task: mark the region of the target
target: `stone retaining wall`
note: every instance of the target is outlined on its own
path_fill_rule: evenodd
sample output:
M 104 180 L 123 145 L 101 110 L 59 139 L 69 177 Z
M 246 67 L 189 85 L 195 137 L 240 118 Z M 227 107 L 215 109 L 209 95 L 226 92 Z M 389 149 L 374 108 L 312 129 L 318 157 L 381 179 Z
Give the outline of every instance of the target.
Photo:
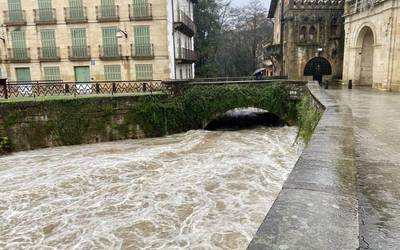
M 359 233 L 358 206 L 356 191 L 356 169 L 354 161 L 354 141 L 352 111 L 348 106 L 340 104 L 326 94 L 317 84 L 311 82 L 307 85 L 315 100 L 324 107 L 325 111 L 311 139 L 284 185 L 280 193 L 249 246 L 249 250 L 267 249 L 358 249 L 359 245 L 358 237 Z

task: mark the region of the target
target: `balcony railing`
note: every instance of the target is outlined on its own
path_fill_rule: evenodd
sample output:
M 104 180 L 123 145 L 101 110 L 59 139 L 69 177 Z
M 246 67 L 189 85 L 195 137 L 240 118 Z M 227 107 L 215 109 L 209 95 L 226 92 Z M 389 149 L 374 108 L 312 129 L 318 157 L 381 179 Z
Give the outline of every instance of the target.
M 153 18 L 152 15 L 152 4 L 135 4 L 131 5 L 130 3 L 129 8 L 129 16 L 131 21 L 147 20 L 151 20 Z
M 25 10 L 14 10 L 12 11 L 4 11 L 4 24 L 8 26 L 23 26 L 27 24 L 26 18 L 26 14 Z
M 56 9 L 50 8 L 43 8 L 41 9 L 35 9 L 34 12 L 34 21 L 37 25 L 46 24 L 56 24 L 57 21 L 56 16 Z
M 100 22 L 116 22 L 120 20 L 119 13 L 119 6 L 117 5 L 109 5 L 105 6 L 96 6 L 96 12 L 97 20 Z
M 196 33 L 196 26 L 193 21 L 186 13 L 181 10 L 179 12 L 178 10 L 177 21 L 176 19 L 174 25 L 175 29 L 176 29 L 187 35 L 191 37 Z
M 70 61 L 88 61 L 91 59 L 90 46 L 68 46 L 68 56 Z
M 109 45 L 107 46 L 99 46 L 99 55 L 100 59 L 105 60 L 120 60 L 122 57 L 122 50 L 121 45 L 113 45 L 109 46 Z
M 131 44 L 132 57 L 135 59 L 153 59 L 154 57 L 154 48 L 153 44 Z
M 364 12 L 373 9 L 375 5 L 379 4 L 385 1 L 386 0 L 354 0 L 350 2 L 346 8 L 346 14 L 349 15 Z
M 87 11 L 87 7 L 74 7 L 70 8 L 64 8 L 65 19 L 66 23 L 83 23 L 88 22 Z
M 44 62 L 51 62 L 60 61 L 60 48 L 58 47 L 39 47 L 38 49 L 39 61 Z
M 27 63 L 31 61 L 30 53 L 30 49 L 28 48 L 9 48 L 8 51 L 8 60 L 12 63 Z
M 194 63 L 196 60 L 197 62 L 197 54 L 195 51 L 185 48 L 178 48 L 177 54 L 176 57 L 177 63 L 185 64 L 186 63 Z

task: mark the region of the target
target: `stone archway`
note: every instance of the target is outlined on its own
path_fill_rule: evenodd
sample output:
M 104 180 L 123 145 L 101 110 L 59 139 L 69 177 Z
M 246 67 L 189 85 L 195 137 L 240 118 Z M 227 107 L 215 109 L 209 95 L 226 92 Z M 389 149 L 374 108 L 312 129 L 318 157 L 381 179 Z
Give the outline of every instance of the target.
M 374 38 L 374 34 L 372 30 L 369 26 L 364 26 L 360 31 L 357 40 L 357 47 L 359 48 L 359 52 L 357 56 L 358 66 L 356 69 L 358 71 L 357 75 L 359 80 L 357 84 L 365 86 L 373 86 L 373 76 L 374 54 L 374 45 L 375 41 Z

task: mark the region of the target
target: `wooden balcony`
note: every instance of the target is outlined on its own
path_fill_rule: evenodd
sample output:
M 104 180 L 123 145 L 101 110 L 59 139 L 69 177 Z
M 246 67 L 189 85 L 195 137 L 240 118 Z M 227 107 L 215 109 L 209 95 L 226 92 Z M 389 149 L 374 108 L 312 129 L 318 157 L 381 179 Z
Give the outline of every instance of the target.
M 101 60 L 121 60 L 122 58 L 122 49 L 121 45 L 105 46 L 101 46 L 100 44 L 99 49 L 99 56 Z
M 184 48 L 178 48 L 176 56 L 176 62 L 179 64 L 189 64 L 193 63 L 197 61 L 197 53 L 194 51 L 190 49 Z
M 61 60 L 60 53 L 60 48 L 58 47 L 39 47 L 38 49 L 38 53 L 39 61 L 42 62 L 57 62 Z
M 70 61 L 90 61 L 91 59 L 91 53 L 90 46 L 68 46 L 68 57 Z
M 44 8 L 46 9 L 34 9 L 34 21 L 36 25 L 46 25 L 55 24 L 57 23 L 56 14 L 56 9 L 48 8 Z
M 4 24 L 7 26 L 24 26 L 27 24 L 26 15 L 26 11 L 24 10 L 15 10 L 11 11 L 3 11 L 4 15 Z
M 193 37 L 196 32 L 196 26 L 193 21 L 186 13 L 179 9 L 177 17 L 174 23 L 174 28 L 187 35 L 191 37 Z
M 153 19 L 152 12 L 152 4 L 135 4 L 131 5 L 130 3 L 129 8 L 129 16 L 131 21 L 151 20 Z
M 66 23 L 70 24 L 75 23 L 86 23 L 88 22 L 87 11 L 87 7 L 74 7 L 72 8 L 64 8 L 64 12 L 65 18 Z
M 96 15 L 98 22 L 119 22 L 120 18 L 119 13 L 119 6 L 117 5 L 109 5 L 107 6 L 96 6 Z
M 8 51 L 8 61 L 11 63 L 27 63 L 31 62 L 30 49 L 28 48 L 9 48 Z
M 138 60 L 149 60 L 154 59 L 154 46 L 153 44 L 149 44 L 137 45 L 131 44 L 132 58 Z

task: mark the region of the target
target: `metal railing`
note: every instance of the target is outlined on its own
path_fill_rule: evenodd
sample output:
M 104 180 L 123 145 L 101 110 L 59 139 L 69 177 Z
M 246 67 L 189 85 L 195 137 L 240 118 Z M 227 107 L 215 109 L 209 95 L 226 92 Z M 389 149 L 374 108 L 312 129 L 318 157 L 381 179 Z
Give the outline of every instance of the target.
M 26 11 L 24 10 L 13 10 L 9 11 L 3 11 L 4 15 L 4 24 L 8 26 L 23 26 L 27 24 L 26 15 Z
M 88 22 L 87 11 L 87 7 L 71 7 L 69 8 L 64 8 L 64 12 L 65 18 L 66 23 L 83 23 Z
M 91 59 L 91 55 L 90 46 L 68 46 L 68 56 L 70 61 L 88 61 Z
M 111 22 L 118 21 L 120 20 L 119 11 L 119 6 L 117 5 L 105 5 L 103 6 L 96 6 L 96 12 L 97 20 L 100 22 Z
M 39 61 L 44 62 L 52 62 L 59 61 L 61 60 L 60 53 L 60 48 L 58 47 L 39 47 L 38 50 L 38 55 Z
M 178 49 L 176 56 L 176 60 L 179 62 L 177 63 L 191 63 L 197 61 L 197 54 L 195 51 L 185 48 L 178 48 Z
M 152 13 L 152 4 L 132 4 L 134 5 L 129 4 L 129 16 L 131 21 L 147 20 L 151 20 L 153 18 Z
M 99 55 L 100 59 L 105 60 L 117 60 L 121 59 L 122 55 L 122 49 L 121 45 L 109 45 L 103 46 L 99 45 Z
M 80 82 L 65 82 L 61 81 L 31 81 L 9 82 L 2 86 L 0 86 L 0 98 L 10 99 L 11 98 L 20 98 L 29 97 L 34 98 L 44 96 L 74 96 L 97 95 L 113 95 L 124 94 L 147 93 L 162 92 L 165 90 L 164 85 L 161 80 L 135 81 L 102 81 Z
M 184 11 L 180 10 L 178 12 L 177 19 L 174 24 L 175 28 L 179 30 L 185 34 L 192 37 L 195 34 L 197 29 L 196 26 L 194 22 Z
M 34 9 L 34 21 L 37 25 L 44 24 L 55 24 L 57 23 L 56 14 L 56 9 L 52 8 L 42 8 L 38 9 Z
M 9 48 L 8 51 L 8 60 L 12 63 L 27 63 L 31 61 L 30 50 L 30 48 Z
M 152 44 L 131 44 L 132 57 L 135 59 L 150 59 L 154 58 L 154 45 Z

